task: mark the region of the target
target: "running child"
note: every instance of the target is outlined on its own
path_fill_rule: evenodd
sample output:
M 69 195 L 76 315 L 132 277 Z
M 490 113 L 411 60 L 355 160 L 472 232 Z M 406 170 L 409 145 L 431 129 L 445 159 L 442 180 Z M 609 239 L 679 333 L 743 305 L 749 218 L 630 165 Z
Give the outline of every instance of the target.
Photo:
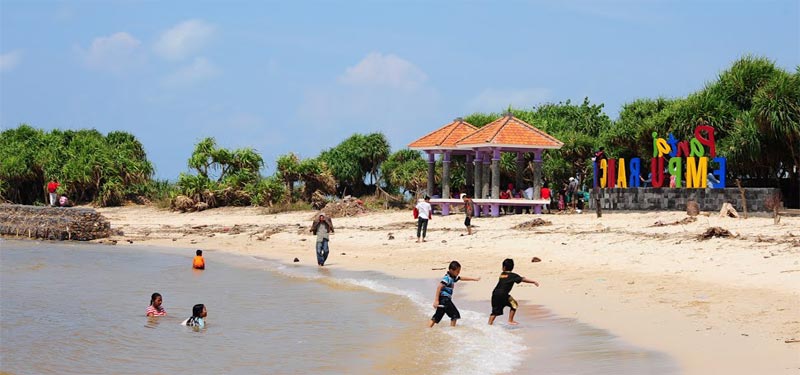
M 459 262 L 454 260 L 449 265 L 449 269 L 442 279 L 437 288 L 433 305 L 436 311 L 429 323 L 429 327 L 433 327 L 434 325 L 439 323 L 445 314 L 451 319 L 451 326 L 456 326 L 457 320 L 460 319 L 460 313 L 452 301 L 454 284 L 460 280 L 469 281 L 479 281 L 480 277 L 475 278 L 465 277 L 460 277 L 461 266 Z
M 515 283 L 521 283 L 519 282 L 532 283 L 538 287 L 539 283 L 534 280 L 528 279 L 512 272 L 514 265 L 513 259 L 507 258 L 502 263 L 502 273 L 500 274 L 498 283 L 493 291 L 491 300 L 492 312 L 489 318 L 488 324 L 492 325 L 497 316 L 503 315 L 503 311 L 506 306 L 510 307 L 509 318 L 509 324 L 514 325 L 519 324 L 514 319 L 515 314 L 518 304 L 516 300 L 509 295 Z

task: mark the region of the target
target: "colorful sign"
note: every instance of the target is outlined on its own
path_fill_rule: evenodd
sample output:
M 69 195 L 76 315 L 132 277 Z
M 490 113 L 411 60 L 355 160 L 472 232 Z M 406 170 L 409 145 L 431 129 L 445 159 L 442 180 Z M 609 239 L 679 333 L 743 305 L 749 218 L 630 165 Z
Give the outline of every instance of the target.
M 650 160 L 649 174 L 645 180 L 640 158 L 633 158 L 626 164 L 625 158 L 596 160 L 593 164 L 594 174 L 594 187 L 607 188 L 617 188 L 640 187 L 642 180 L 649 181 L 654 188 L 669 187 L 674 176 L 674 188 L 725 188 L 726 158 L 716 156 L 716 148 L 713 127 L 706 125 L 698 125 L 694 131 L 694 137 L 690 140 L 678 141 L 671 132 L 667 138 L 659 138 L 657 133 L 653 131 L 653 156 Z M 709 177 L 718 181 L 709 186 Z M 708 172 L 713 163 L 716 168 Z

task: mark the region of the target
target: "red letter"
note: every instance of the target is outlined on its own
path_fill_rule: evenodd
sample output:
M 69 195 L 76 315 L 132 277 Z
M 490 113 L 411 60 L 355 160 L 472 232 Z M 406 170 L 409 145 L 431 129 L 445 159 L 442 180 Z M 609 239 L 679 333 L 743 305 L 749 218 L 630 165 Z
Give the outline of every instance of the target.
M 663 157 L 651 158 L 651 183 L 653 188 L 659 188 L 663 186 L 664 182 L 664 159 Z
M 700 143 L 709 147 L 709 154 L 711 158 L 716 157 L 715 146 L 714 128 L 710 126 L 706 125 L 700 125 L 696 127 L 694 134 L 695 137 Z M 708 135 L 706 139 L 701 136 L 701 131 L 706 131 Z
M 615 188 L 616 186 L 616 159 L 608 159 L 608 166 L 607 187 L 610 188 Z

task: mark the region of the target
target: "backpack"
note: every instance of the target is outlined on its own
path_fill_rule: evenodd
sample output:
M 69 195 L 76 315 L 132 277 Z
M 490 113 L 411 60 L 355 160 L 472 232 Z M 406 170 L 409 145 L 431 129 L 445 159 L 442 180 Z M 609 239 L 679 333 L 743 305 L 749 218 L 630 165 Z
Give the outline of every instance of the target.
M 419 215 L 419 212 L 417 208 L 415 206 L 413 210 L 413 215 L 414 219 L 418 219 Z

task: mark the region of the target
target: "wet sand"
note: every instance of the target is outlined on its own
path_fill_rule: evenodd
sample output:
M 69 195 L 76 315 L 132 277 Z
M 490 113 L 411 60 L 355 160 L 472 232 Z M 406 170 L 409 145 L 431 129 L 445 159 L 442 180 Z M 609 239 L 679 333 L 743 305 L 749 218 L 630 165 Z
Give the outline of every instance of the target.
M 685 219 L 684 212 L 606 213 L 599 219 L 592 215 L 541 215 L 553 224 L 522 231 L 511 228 L 536 216 L 524 215 L 473 219 L 477 234 L 464 237 L 463 216 L 434 217 L 429 226 L 428 243 L 415 243 L 414 223 L 410 212 L 387 211 L 346 218 L 333 218 L 336 231 L 331 237 L 331 253 L 327 267 L 351 270 L 373 270 L 403 278 L 438 279 L 450 260 L 460 260 L 463 275 L 483 277 L 481 281 L 459 284 L 459 298 L 480 303 L 487 301 L 504 257 L 515 258 L 515 272 L 541 282 L 541 288 L 528 284 L 517 285 L 512 293 L 525 308 L 539 304 L 557 316 L 607 332 L 609 339 L 617 338 L 632 345 L 664 353 L 677 361 L 680 373 L 797 373 L 800 363 L 800 325 L 800 217 L 784 217 L 776 226 L 770 218 L 729 219 L 716 217 L 715 212 L 689 223 L 654 227 L 655 222 L 672 223 Z M 99 209 L 123 235 L 101 242 L 118 246 L 147 245 L 210 249 L 260 256 L 289 263 L 297 256 L 302 264 L 315 265 L 313 236 L 308 233 L 313 211 L 271 214 L 257 208 L 221 208 L 187 215 L 140 206 Z M 697 236 L 714 226 L 728 229 L 734 236 L 701 240 Z M 535 256 L 543 261 L 534 263 L 529 260 Z

